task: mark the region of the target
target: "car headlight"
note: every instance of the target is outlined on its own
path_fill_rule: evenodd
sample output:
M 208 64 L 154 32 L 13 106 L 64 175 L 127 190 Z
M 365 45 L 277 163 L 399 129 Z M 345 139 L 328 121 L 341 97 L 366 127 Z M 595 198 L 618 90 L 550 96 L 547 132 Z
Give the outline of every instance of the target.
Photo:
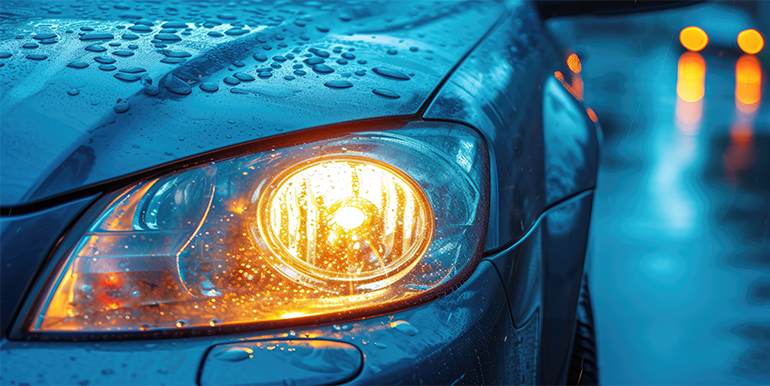
M 247 154 L 194 166 L 138 182 L 104 197 L 83 221 L 91 221 L 84 234 L 68 235 L 79 239 L 67 252 L 39 301 L 29 329 L 33 332 L 116 331 L 122 332 L 248 324 L 281 324 L 287 319 L 313 317 L 313 321 L 382 312 L 438 295 L 467 276 L 480 255 L 487 224 L 488 163 L 485 145 L 471 129 L 455 128 L 407 129 L 349 134 L 326 140 Z

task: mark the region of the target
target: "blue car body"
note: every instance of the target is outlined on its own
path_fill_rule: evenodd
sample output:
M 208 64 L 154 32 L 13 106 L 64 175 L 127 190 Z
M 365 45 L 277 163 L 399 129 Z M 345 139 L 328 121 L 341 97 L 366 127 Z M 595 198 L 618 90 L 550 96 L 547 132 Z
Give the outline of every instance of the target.
M 566 66 L 567 52 L 550 36 L 532 2 L 281 2 L 274 4 L 247 1 L 238 3 L 132 2 L 42 4 L 34 1 L 3 1 L 2 7 L 0 107 L 0 233 L 2 342 L 0 346 L 0 367 L 3 384 L 386 384 L 560 384 L 566 382 L 581 286 L 586 279 L 589 226 L 598 159 L 598 132 L 581 102 L 553 74 L 572 74 Z M 63 336 L 32 333 L 27 329 L 35 303 L 69 241 L 67 235 L 99 197 L 143 178 L 275 143 L 300 143 L 339 132 L 405 128 L 429 130 L 442 127 L 472 128 L 485 140 L 489 159 L 489 219 L 482 258 L 465 282 L 428 301 L 362 317 L 320 318 L 317 322 L 255 329 L 246 325 L 233 329 L 199 331 L 192 335 L 171 331 L 143 335 L 110 333 Z M 249 361 L 223 361 L 213 354 L 235 347 L 247 347 L 255 353 Z M 324 57 L 322 68 L 307 57 Z

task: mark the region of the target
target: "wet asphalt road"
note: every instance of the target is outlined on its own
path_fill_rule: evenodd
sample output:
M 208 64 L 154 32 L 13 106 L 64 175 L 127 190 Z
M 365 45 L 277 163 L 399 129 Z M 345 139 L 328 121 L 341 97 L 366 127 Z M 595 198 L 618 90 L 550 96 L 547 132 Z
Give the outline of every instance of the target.
M 592 283 L 603 384 L 770 384 L 770 157 L 770 104 L 767 86 L 770 48 L 761 52 L 763 101 L 753 113 L 742 112 L 736 101 L 736 65 L 741 55 L 733 40 L 743 28 L 756 28 L 770 37 L 770 1 L 751 4 L 708 4 L 693 8 L 639 16 L 553 20 L 550 26 L 583 57 L 583 76 L 586 86 L 585 102 L 596 111 L 606 136 L 593 217 L 593 250 Z M 700 25 L 712 39 L 701 55 L 706 65 L 701 111 L 689 111 L 684 123 L 677 115 L 677 90 L 678 62 L 685 51 L 678 39 L 678 31 L 689 25 Z

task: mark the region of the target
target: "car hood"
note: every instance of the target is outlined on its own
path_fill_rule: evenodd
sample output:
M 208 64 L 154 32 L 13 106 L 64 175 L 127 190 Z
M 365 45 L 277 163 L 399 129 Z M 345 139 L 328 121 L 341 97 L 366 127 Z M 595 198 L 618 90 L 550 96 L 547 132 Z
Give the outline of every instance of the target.
M 0 207 L 16 208 L 56 197 L 72 191 L 213 150 L 306 128 L 378 117 L 416 114 L 443 80 L 501 16 L 506 6 L 502 3 L 404 1 L 368 3 L 340 2 L 279 2 L 272 4 L 256 1 L 224 2 L 50 2 L 2 2 L 0 38 L 0 165 Z

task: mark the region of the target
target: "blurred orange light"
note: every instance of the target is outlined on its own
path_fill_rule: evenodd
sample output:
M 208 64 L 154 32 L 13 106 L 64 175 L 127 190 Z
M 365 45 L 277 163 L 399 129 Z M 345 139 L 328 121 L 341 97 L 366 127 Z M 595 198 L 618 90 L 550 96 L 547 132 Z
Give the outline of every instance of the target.
M 736 64 L 736 86 L 735 90 L 736 106 L 739 110 L 745 113 L 751 113 L 757 110 L 761 96 L 761 69 L 759 60 L 755 56 L 749 55 L 743 55 Z
M 586 109 L 589 117 L 594 123 L 598 122 L 598 118 L 594 111 L 589 107 Z
M 568 56 L 567 60 L 567 64 L 570 70 L 575 73 L 580 73 L 582 68 L 581 66 L 581 62 L 579 58 L 576 54 L 573 53 Z
M 737 40 L 738 44 L 742 51 L 748 54 L 757 54 L 763 49 L 764 45 L 764 40 L 761 34 L 757 30 L 753 29 L 749 29 L 741 32 L 738 36 Z
M 706 66 L 705 61 L 699 53 L 689 52 L 684 54 L 679 58 L 678 66 L 677 95 L 683 100 L 689 102 L 694 102 L 703 98 L 705 91 L 705 80 Z
M 698 27 L 692 26 L 683 29 L 680 33 L 680 41 L 683 46 L 687 49 L 695 52 L 703 50 L 707 45 L 709 40 L 707 35 L 705 31 Z
M 563 83 L 565 80 L 564 76 L 561 71 L 556 71 L 554 74 L 555 78 L 561 82 Z

